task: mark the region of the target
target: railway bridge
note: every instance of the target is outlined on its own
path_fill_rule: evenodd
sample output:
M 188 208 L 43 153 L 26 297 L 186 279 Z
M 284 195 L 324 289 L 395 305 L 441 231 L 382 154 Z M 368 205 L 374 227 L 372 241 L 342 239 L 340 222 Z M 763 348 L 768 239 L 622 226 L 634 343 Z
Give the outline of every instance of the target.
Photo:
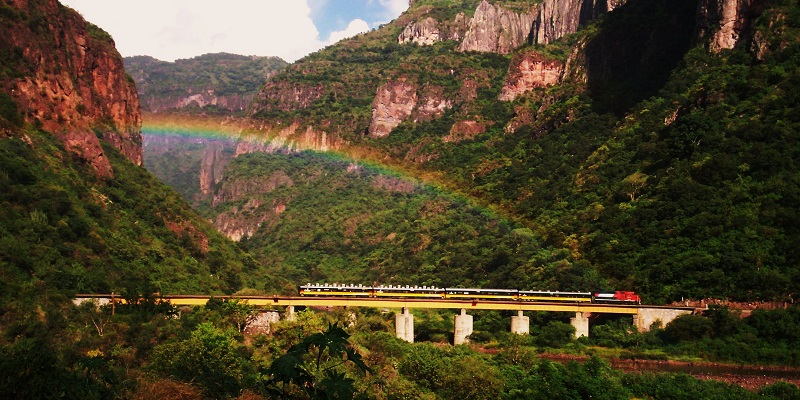
M 527 311 L 574 312 L 576 317 L 571 318 L 571 323 L 576 329 L 576 337 L 589 336 L 589 315 L 593 313 L 598 314 L 619 314 L 632 315 L 634 324 L 639 331 L 647 331 L 654 322 L 660 321 L 664 326 L 680 315 L 692 313 L 695 309 L 691 307 L 657 306 L 634 304 L 565 303 L 549 302 L 454 299 L 373 298 L 307 297 L 267 296 L 213 296 L 218 299 L 237 299 L 255 307 L 285 309 L 287 318 L 292 318 L 295 307 L 301 306 L 322 308 L 333 307 L 365 307 L 402 310 L 395 315 L 396 336 L 410 342 L 414 341 L 413 315 L 409 310 L 416 309 L 457 309 L 461 312 L 454 317 L 455 326 L 454 339 L 455 344 L 462 344 L 473 331 L 473 317 L 467 313 L 472 310 L 494 310 L 517 311 L 519 315 L 512 317 L 511 332 L 519 334 L 528 334 L 530 329 L 529 317 L 522 315 Z M 203 306 L 212 296 L 206 295 L 165 295 L 160 298 L 175 306 Z M 95 301 L 100 304 L 119 303 L 124 301 L 120 296 L 105 294 L 85 294 L 76 296 L 74 303 L 79 304 L 86 301 Z

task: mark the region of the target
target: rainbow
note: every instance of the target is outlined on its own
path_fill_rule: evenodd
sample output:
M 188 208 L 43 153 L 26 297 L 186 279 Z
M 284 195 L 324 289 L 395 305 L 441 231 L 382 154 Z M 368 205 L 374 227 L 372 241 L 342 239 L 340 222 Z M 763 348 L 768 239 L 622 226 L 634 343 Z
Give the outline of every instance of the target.
M 395 162 L 376 150 L 363 147 L 345 146 L 334 148 L 324 148 L 320 146 L 286 137 L 280 129 L 260 121 L 244 118 L 201 115 L 143 114 L 142 134 L 164 137 L 175 137 L 214 140 L 229 140 L 239 143 L 252 143 L 258 145 L 267 145 L 274 149 L 284 148 L 288 151 L 309 151 L 322 158 L 341 163 L 351 163 L 373 173 L 402 179 L 423 187 L 427 190 L 478 210 L 488 217 L 506 222 L 513 219 L 491 205 L 484 204 L 456 189 L 456 185 L 444 178 L 442 173 L 424 170 Z

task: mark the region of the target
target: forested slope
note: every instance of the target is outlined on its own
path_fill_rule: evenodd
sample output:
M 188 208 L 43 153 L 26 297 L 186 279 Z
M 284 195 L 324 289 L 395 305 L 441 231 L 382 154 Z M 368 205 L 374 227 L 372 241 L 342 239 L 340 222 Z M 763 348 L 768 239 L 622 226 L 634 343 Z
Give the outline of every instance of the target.
M 469 18 L 489 8 L 469 2 L 417 2 L 399 19 L 378 30 L 347 40 L 300 60 L 269 81 L 252 108 L 254 117 L 275 125 L 298 124 L 296 141 L 307 140 L 309 133 L 326 136 L 328 142 L 432 180 L 491 209 L 541 238 L 544 247 L 525 254 L 521 263 L 498 261 L 484 265 L 501 276 L 527 276 L 547 265 L 545 254 L 561 248 L 560 270 L 596 282 L 596 287 L 629 288 L 645 293 L 649 301 L 672 301 L 687 297 L 730 297 L 738 299 L 788 299 L 797 293 L 800 213 L 798 206 L 798 104 L 795 93 L 798 81 L 798 3 L 793 1 L 735 3 L 708 1 L 648 2 L 632 0 L 595 19 L 582 19 L 582 29 L 547 42 L 524 43 L 510 54 L 463 50 L 471 25 L 459 29 L 458 18 Z M 495 1 L 489 6 L 513 12 L 541 15 L 540 7 Z M 428 46 L 401 42 L 404 30 L 440 38 Z M 534 288 L 570 287 L 569 281 L 526 280 Z M 735 7 L 733 26 L 721 23 L 721 13 Z M 454 246 L 441 246 L 442 260 L 460 252 Z M 303 237 L 324 233 L 313 226 L 296 232 Z M 431 268 L 447 272 L 453 267 L 437 260 Z M 521 281 L 509 278 L 494 283 L 515 287 Z M 273 246 L 293 247 L 278 235 Z M 411 26 L 432 17 L 424 29 Z M 527 83 L 525 76 L 544 77 Z M 297 263 L 284 261 L 287 271 Z M 314 263 L 330 268 L 322 258 Z M 288 98 L 289 90 L 303 96 Z

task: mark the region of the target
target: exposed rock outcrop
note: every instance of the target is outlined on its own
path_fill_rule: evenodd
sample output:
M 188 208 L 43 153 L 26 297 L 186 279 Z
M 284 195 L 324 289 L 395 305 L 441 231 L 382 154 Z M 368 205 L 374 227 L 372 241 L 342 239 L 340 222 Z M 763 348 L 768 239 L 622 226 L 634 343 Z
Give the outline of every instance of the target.
M 478 135 L 483 134 L 486 130 L 486 126 L 478 121 L 470 120 L 466 120 L 464 121 L 459 121 L 452 126 L 448 135 L 442 138 L 442 141 L 447 142 L 454 142 L 456 143 L 465 140 L 471 139 Z
M 368 131 L 370 136 L 378 138 L 388 136 L 390 132 L 411 115 L 417 104 L 418 99 L 417 90 L 417 84 L 407 79 L 404 78 L 396 80 L 392 80 L 378 88 L 376 97 L 373 103 L 372 110 L 372 120 Z
M 561 61 L 547 59 L 537 52 L 529 51 L 515 55 L 509 67 L 509 71 L 504 85 L 498 98 L 500 101 L 512 101 L 518 96 L 536 88 L 540 88 L 554 85 L 560 83 L 564 69 L 564 65 Z
M 440 117 L 448 110 L 453 107 L 453 102 L 444 96 L 444 90 L 442 87 L 433 85 L 425 85 L 420 91 L 419 100 L 416 108 L 411 115 L 414 122 L 421 122 L 430 121 Z
M 429 17 L 420 21 L 409 23 L 397 39 L 400 44 L 413 43 L 419 45 L 431 45 L 444 39 L 443 36 L 438 27 L 438 22 L 433 18 Z
M 237 144 L 234 157 L 244 154 L 258 152 L 272 153 L 305 150 L 325 151 L 342 149 L 347 144 L 339 134 L 329 134 L 325 130 L 321 130 L 312 126 L 307 126 L 303 129 L 298 121 L 282 129 L 261 126 L 257 134 L 246 134 L 242 136 Z
M 742 45 L 748 45 L 754 37 L 753 21 L 763 12 L 765 5 L 765 0 L 702 0 L 699 7 L 698 25 L 701 37 L 706 38 L 709 42 L 709 50 L 714 53 Z
M 586 11 L 584 11 L 584 3 L 594 3 L 581 0 L 545 0 L 540 4 L 532 36 L 534 43 L 543 44 L 548 44 L 567 34 L 576 32 L 581 22 L 581 15 L 590 15 L 594 16 L 599 14 L 593 4 L 586 7 Z
M 502 3 L 494 4 L 484 0 L 476 8 L 473 18 L 467 18 L 462 12 L 452 21 L 438 21 L 430 16 L 408 24 L 398 38 L 399 43 L 414 43 L 422 45 L 428 45 L 444 40 L 462 41 L 458 51 L 492 52 L 502 54 L 509 54 L 515 49 L 527 43 L 540 44 L 548 44 L 566 35 L 577 32 L 579 27 L 624 4 L 628 0 L 545 0 L 538 4 L 530 6 L 529 10 L 520 12 L 503 7 Z M 757 0 L 727 0 L 731 1 L 759 1 Z
M 105 178 L 114 177 L 110 162 L 104 153 L 98 136 L 118 149 L 134 164 L 142 165 L 141 115 L 135 86 L 125 73 L 122 60 L 110 36 L 97 27 L 88 23 L 75 11 L 61 5 L 55 0 L 31 2 L 24 0 L 4 1 L 4 6 L 14 11 L 4 12 L 2 18 L 4 36 L 0 43 L 0 49 L 5 54 L 14 54 L 15 78 L 1 83 L 1 88 L 14 99 L 27 121 L 40 124 L 42 128 L 53 133 L 64 143 L 65 147 L 92 165 L 98 176 Z
M 201 161 L 200 178 L 200 190 L 203 195 L 207 196 L 211 194 L 214 186 L 222 180 L 223 174 L 225 168 L 231 160 L 230 156 L 226 157 L 223 152 L 227 143 L 220 141 L 208 141 L 206 144 L 204 154 Z
M 236 202 L 248 199 L 243 205 L 233 207 L 217 215 L 213 223 L 218 230 L 233 240 L 237 241 L 253 235 L 264 222 L 277 218 L 285 209 L 285 203 L 278 201 L 271 204 L 265 204 L 259 195 L 268 193 L 280 187 L 294 185 L 292 179 L 284 172 L 279 170 L 268 176 L 242 177 L 235 177 L 224 181 L 221 187 L 214 196 L 212 207 L 228 202 Z
M 398 37 L 398 43 L 403 44 L 431 45 L 444 40 L 448 40 L 461 41 L 469 27 L 469 20 L 464 13 L 458 13 L 453 21 L 438 21 L 430 16 L 418 21 L 409 23 L 404 29 Z
M 324 92 L 324 88 L 321 84 L 317 85 L 291 84 L 287 82 L 273 82 L 271 80 L 259 94 L 260 99 L 259 104 L 263 106 L 263 110 L 267 111 L 274 110 L 288 111 L 307 108 L 316 100 L 320 98 Z
M 492 52 L 502 54 L 507 54 L 527 42 L 535 20 L 534 9 L 527 13 L 519 13 L 511 11 L 483 0 L 477 8 L 462 42 L 459 48 L 460 51 Z
M 267 193 L 272 191 L 281 186 L 291 186 L 294 184 L 291 178 L 283 171 L 277 171 L 269 176 L 241 177 L 234 177 L 225 180 L 221 187 L 214 196 L 212 203 L 212 208 L 224 202 L 235 201 L 251 196 Z

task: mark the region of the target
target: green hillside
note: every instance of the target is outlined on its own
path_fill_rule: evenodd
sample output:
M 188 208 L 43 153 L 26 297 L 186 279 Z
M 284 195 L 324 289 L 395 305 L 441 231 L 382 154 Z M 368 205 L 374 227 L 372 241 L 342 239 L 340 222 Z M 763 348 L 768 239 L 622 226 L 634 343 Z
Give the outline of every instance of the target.
M 258 153 L 241 156 L 233 161 L 217 193 L 220 197 L 238 188 L 258 186 L 262 189 L 220 204 L 211 212 L 219 218 L 246 218 L 262 213 L 265 217 L 256 233 L 241 243 L 255 258 L 265 261 L 270 272 L 267 276 L 273 287 L 282 287 L 288 293 L 295 292 L 297 283 L 316 282 L 336 282 L 479 287 L 537 287 L 553 290 L 605 289 L 600 280 L 591 278 L 583 263 L 570 264 L 568 252 L 552 248 L 543 249 L 540 241 L 530 229 L 503 219 L 463 198 L 391 173 L 360 166 L 314 153 L 308 152 L 288 155 Z M 534 270 L 532 260 L 538 264 Z
M 105 181 L 93 177 L 86 165 L 73 157 L 48 133 L 28 128 L 18 128 L 15 137 L 0 139 L 0 237 L 0 268 L 6 277 L 4 296 L 12 296 L 27 285 L 40 285 L 62 293 L 151 293 L 232 293 L 251 283 L 256 264 L 192 211 L 173 190 L 156 181 L 154 177 L 141 168 L 130 165 L 113 148 L 105 147 L 104 151 L 111 157 L 116 176 L 113 180 Z
M 288 63 L 277 57 L 261 57 L 245 56 L 223 53 L 213 53 L 186 59 L 180 59 L 173 62 L 162 61 L 148 56 L 125 57 L 125 70 L 135 78 L 144 110 L 149 111 L 157 111 L 157 109 L 180 109 L 186 106 L 176 106 L 175 103 L 188 96 L 200 94 L 233 99 L 246 98 L 242 103 L 245 107 L 250 99 L 264 83 L 268 77 L 284 68 Z M 221 111 L 227 108 L 221 104 L 215 108 Z
M 378 151 L 377 159 L 423 176 L 436 176 L 446 187 L 498 212 L 542 239 L 542 248 L 526 254 L 524 263 L 495 266 L 526 277 L 546 265 L 548 248 L 569 253 L 563 263 L 585 280 L 643 292 L 649 301 L 664 302 L 690 298 L 717 297 L 745 300 L 790 300 L 800 291 L 800 252 L 798 171 L 800 117 L 795 89 L 800 81 L 797 1 L 775 1 L 754 20 L 751 35 L 761 40 L 718 52 L 709 51 L 706 37 L 698 35 L 696 1 L 656 2 L 630 1 L 584 29 L 550 45 L 522 47 L 517 53 L 534 52 L 556 60 L 569 60 L 576 68 L 559 85 L 532 90 L 511 102 L 496 101 L 513 56 L 456 51 L 453 40 L 422 46 L 396 44 L 403 26 L 426 12 L 429 2 L 417 2 L 403 17 L 379 30 L 350 39 L 302 59 L 271 80 L 254 105 L 254 116 L 270 123 L 295 121 L 314 126 L 331 126 L 354 146 Z M 405 121 L 384 138 L 366 136 L 377 86 L 387 81 L 400 78 L 441 89 L 441 97 L 453 99 L 453 108 L 431 121 Z M 323 88 L 307 107 L 288 108 L 276 100 L 282 87 Z M 485 132 L 467 140 L 443 140 L 457 122 L 474 119 L 486 127 Z M 295 235 L 273 235 L 271 247 L 294 248 Z M 465 81 L 477 82 L 477 96 L 473 100 L 460 95 Z M 288 256 L 282 262 L 286 272 L 307 265 Z M 457 270 L 465 266 L 433 263 L 441 271 Z M 459 253 L 442 241 L 439 254 Z M 549 286 L 548 281 L 531 278 L 530 284 Z M 556 284 L 571 287 L 567 278 L 557 278 Z M 519 124 L 513 131 L 505 129 L 512 121 Z M 412 245 L 399 251 L 412 255 Z M 358 208 L 350 216 L 364 214 Z

